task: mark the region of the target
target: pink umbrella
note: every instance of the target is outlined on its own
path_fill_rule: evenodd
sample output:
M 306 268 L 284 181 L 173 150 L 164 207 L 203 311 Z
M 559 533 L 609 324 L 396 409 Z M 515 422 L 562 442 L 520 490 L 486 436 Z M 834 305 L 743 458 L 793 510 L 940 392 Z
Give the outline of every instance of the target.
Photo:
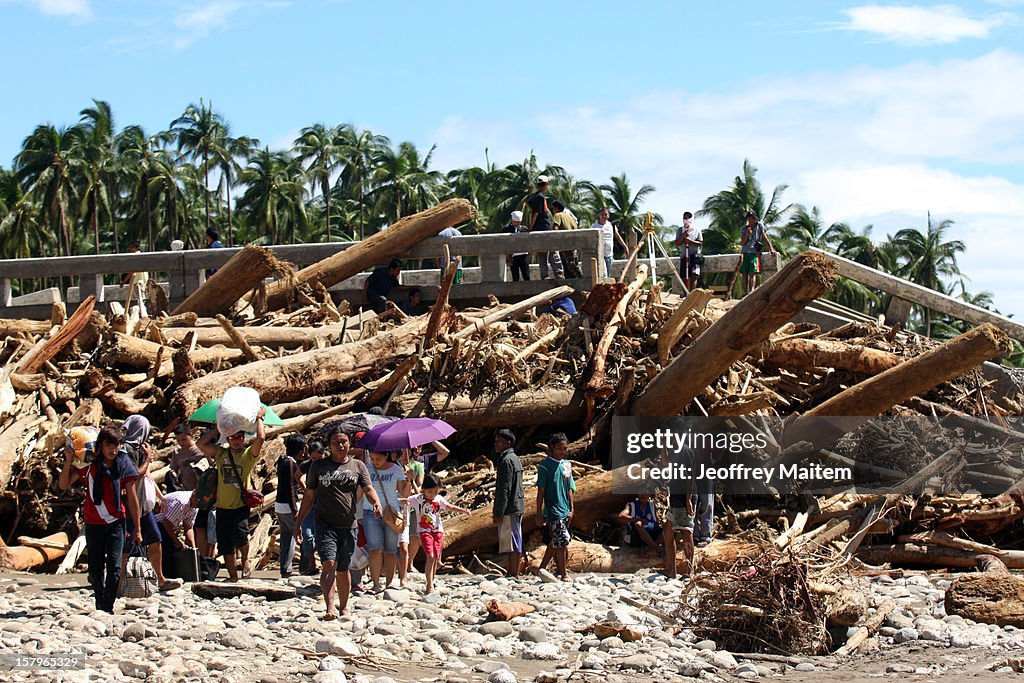
M 427 418 L 407 418 L 393 422 L 376 426 L 369 430 L 358 443 L 359 447 L 376 452 L 389 451 L 415 447 L 446 438 L 456 432 L 455 428 L 442 420 Z

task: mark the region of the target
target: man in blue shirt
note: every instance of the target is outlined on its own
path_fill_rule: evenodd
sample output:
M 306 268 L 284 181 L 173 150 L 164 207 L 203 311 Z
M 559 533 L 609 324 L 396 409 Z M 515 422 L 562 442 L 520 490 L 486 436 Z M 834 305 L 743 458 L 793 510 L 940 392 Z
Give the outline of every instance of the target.
M 559 577 L 563 580 L 568 580 L 567 566 L 568 546 L 571 539 L 569 528 L 574 512 L 573 477 L 570 463 L 565 458 L 569 441 L 564 433 L 556 433 L 548 440 L 548 457 L 538 464 L 537 487 L 537 513 L 536 522 L 539 527 L 546 527 L 550 534 L 550 546 L 553 552 Z
M 367 279 L 365 284 L 364 295 L 367 304 L 378 314 L 385 312 L 387 305 L 387 297 L 392 289 L 399 286 L 398 277 L 402 269 L 402 261 L 396 258 L 391 260 L 388 266 L 377 267 Z

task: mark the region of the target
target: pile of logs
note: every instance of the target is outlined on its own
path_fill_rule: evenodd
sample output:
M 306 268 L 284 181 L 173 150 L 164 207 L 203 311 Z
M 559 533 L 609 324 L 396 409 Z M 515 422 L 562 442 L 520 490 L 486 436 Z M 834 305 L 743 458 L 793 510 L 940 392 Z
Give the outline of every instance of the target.
M 496 543 L 489 510 L 493 486 L 488 456 L 495 428 L 513 428 L 530 475 L 549 433 L 566 431 L 579 485 L 573 527 L 588 542 L 573 543 L 570 568 L 619 571 L 658 566 L 662 561 L 608 544 L 625 497 L 612 495 L 608 457 L 612 417 L 620 415 L 732 416 L 755 428 L 770 419 L 838 416 L 836 439 L 873 416 L 912 414 L 958 420 L 965 443 L 998 442 L 1019 454 L 1021 396 L 999 393 L 978 368 L 1010 347 L 1006 334 L 986 324 L 943 344 L 879 324 L 853 323 L 830 331 L 792 321 L 805 306 L 827 291 L 835 277 L 830 260 L 803 253 L 742 301 L 722 301 L 700 288 L 681 298 L 646 286 L 647 266 L 632 267 L 633 281 L 599 284 L 589 293 L 556 286 L 527 300 L 456 311 L 446 302 L 456 270 L 451 266 L 441 282 L 439 301 L 429 314 L 410 318 L 394 307 L 379 315 L 360 310 L 360 302 L 335 302 L 325 288 L 392 257 L 441 229 L 472 217 L 471 204 L 456 199 L 404 220 L 356 247 L 297 272 L 256 247 L 244 249 L 176 310 L 96 310 L 88 300 L 68 320 L 58 305 L 50 322 L 0 319 L 0 534 L 9 544 L 24 536 L 21 548 L 0 546 L 0 566 L 24 568 L 53 560 L 78 532 L 81 493 L 60 494 L 55 487 L 65 430 L 77 424 L 100 424 L 144 413 L 164 435 L 152 471 L 158 480 L 166 473 L 167 435 L 176 424 L 233 385 L 251 386 L 286 422 L 273 430 L 256 482 L 268 495 L 276 484 L 272 464 L 283 449 L 279 437 L 291 431 L 309 432 L 344 414 L 381 406 L 392 416 L 439 416 L 458 428 L 444 486 L 475 512 L 446 524 L 446 549 L 453 556 L 488 553 Z M 721 523 L 735 534 L 752 525 L 771 525 L 812 561 L 817 555 L 859 557 L 864 561 L 970 567 L 977 553 L 999 555 L 1010 567 L 1024 566 L 1014 553 L 991 546 L 1024 512 L 1015 488 L 1024 471 L 985 468 L 971 466 L 1007 483 L 1005 495 L 912 498 L 891 494 L 782 498 L 773 502 L 729 500 Z M 254 554 L 266 567 L 275 556 L 271 495 L 269 504 L 255 512 Z M 741 534 L 704 548 L 697 564 L 717 567 L 750 550 Z M 545 312 L 552 299 L 575 293 L 581 311 L 572 317 Z M 799 418 L 785 432 L 795 442 L 805 435 Z M 533 531 L 533 497 L 527 495 L 526 534 Z M 829 450 L 834 442 L 811 445 Z

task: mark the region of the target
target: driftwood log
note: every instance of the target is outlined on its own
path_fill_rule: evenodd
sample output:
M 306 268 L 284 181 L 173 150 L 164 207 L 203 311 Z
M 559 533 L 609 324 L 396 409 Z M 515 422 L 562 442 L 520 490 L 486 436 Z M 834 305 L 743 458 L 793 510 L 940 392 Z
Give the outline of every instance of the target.
M 764 284 L 735 305 L 681 353 L 651 381 L 644 392 L 633 404 L 632 413 L 638 416 L 678 415 L 698 395 L 734 363 L 828 289 L 834 279 L 835 266 L 827 258 L 803 252 Z
M 548 388 L 544 389 L 519 391 L 490 396 L 453 396 L 445 393 L 411 394 L 399 397 L 391 403 L 392 411 L 405 417 L 441 417 L 459 430 L 478 429 L 499 429 L 510 425 L 523 425 L 580 424 L 586 415 L 585 401 L 582 393 L 569 388 L 563 389 Z
M 266 301 L 267 310 L 274 310 L 285 307 L 294 298 L 297 287 L 319 281 L 326 289 L 371 267 L 384 263 L 425 239 L 434 236 L 443 229 L 474 218 L 478 210 L 466 199 L 451 199 L 437 206 L 401 219 L 386 229 L 353 245 L 349 248 L 295 273 L 294 278 L 279 280 L 268 287 Z
M 183 301 L 171 314 L 177 315 L 188 312 L 193 312 L 201 316 L 210 316 L 226 313 L 245 295 L 258 286 L 267 278 L 275 274 L 286 278 L 290 270 L 288 264 L 278 260 L 269 249 L 251 243 L 235 254 L 202 285 Z
M 24 571 L 42 566 L 48 562 L 59 559 L 65 555 L 69 543 L 69 539 L 66 533 L 60 532 L 45 537 L 38 540 L 46 542 L 29 546 L 7 546 L 0 538 L 0 571 Z

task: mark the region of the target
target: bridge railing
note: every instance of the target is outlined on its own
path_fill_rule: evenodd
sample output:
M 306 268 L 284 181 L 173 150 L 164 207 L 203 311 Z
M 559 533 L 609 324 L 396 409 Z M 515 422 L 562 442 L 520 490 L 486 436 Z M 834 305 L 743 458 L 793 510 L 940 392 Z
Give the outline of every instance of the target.
M 104 284 L 105 275 L 144 272 L 167 275 L 159 279 L 173 307 L 204 283 L 206 270 L 222 267 L 241 248 L 225 248 L 178 251 L 0 260 L 0 317 L 47 318 L 54 301 L 65 301 L 70 309 L 89 295 L 95 295 L 98 302 L 124 300 L 130 288 Z M 440 275 L 440 258 L 446 244 L 453 256 L 476 257 L 480 265 L 464 268 L 464 281 L 450 295 L 454 301 L 484 300 L 491 294 L 503 300 L 512 300 L 534 295 L 551 286 L 540 280 L 537 264 L 531 265 L 531 282 L 512 282 L 506 264 L 506 256 L 516 252 L 575 251 L 579 256 L 583 277 L 565 282 L 579 290 L 592 289 L 595 276 L 603 275 L 603 243 L 600 230 L 584 229 L 569 231 L 552 231 L 519 235 L 493 234 L 427 239 L 399 256 L 403 259 L 433 259 L 438 268 L 402 271 L 401 282 L 405 287 L 421 287 L 425 302 L 434 300 Z M 341 242 L 269 246 L 275 256 L 301 267 L 318 262 L 358 243 Z M 17 297 L 12 296 L 12 279 L 63 279 L 77 283 L 64 290 L 53 288 Z M 359 306 L 367 273 L 361 273 L 331 288 L 334 294 Z M 732 271 L 738 255 L 706 256 L 704 273 Z M 660 276 L 670 275 L 668 259 L 657 259 L 657 269 Z M 776 270 L 775 262 L 765 254 L 766 272 Z M 615 261 L 612 274 L 618 275 L 626 262 Z

